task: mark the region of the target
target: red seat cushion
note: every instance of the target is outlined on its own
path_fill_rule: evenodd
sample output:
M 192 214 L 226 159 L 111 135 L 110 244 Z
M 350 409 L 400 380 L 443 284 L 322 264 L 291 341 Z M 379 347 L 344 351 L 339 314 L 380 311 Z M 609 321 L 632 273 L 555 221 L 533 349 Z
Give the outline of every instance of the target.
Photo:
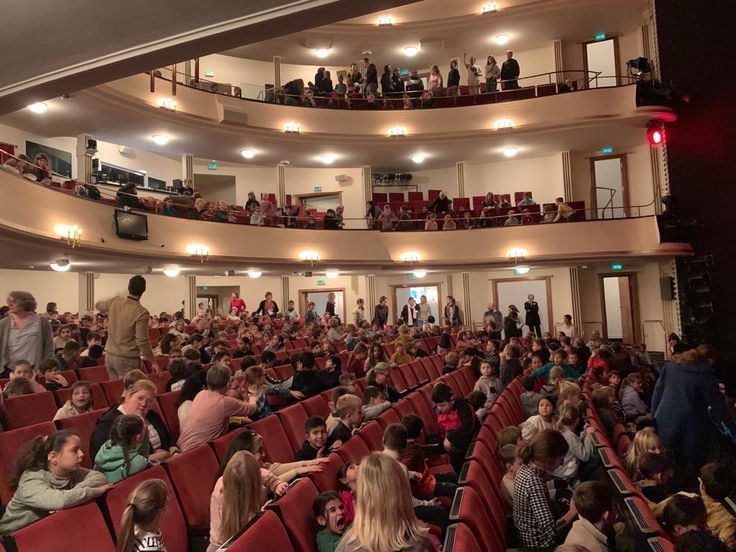
M 56 431 L 56 427 L 52 421 L 47 421 L 42 423 L 25 427 L 11 431 L 4 432 L 0 432 L 0 498 L 3 504 L 7 504 L 13 493 L 10 489 L 9 485 L 18 454 L 23 448 L 27 444 L 34 438 L 38 436 L 48 436 Z
M 175 455 L 169 460 L 164 465 L 170 477 L 187 523 L 190 528 L 208 528 L 210 521 L 210 496 L 215 485 L 219 468 L 219 462 L 212 449 L 205 444 L 182 454 Z
M 317 489 L 310 479 L 302 479 L 274 504 L 274 508 L 278 513 L 285 527 L 290 540 L 294 548 L 302 552 L 317 552 L 316 541 L 316 535 L 319 528 L 312 512 L 311 506 L 318 493 Z
M 284 463 L 294 461 L 295 454 L 280 420 L 276 415 L 268 416 L 249 425 L 248 429 L 255 431 L 264 437 L 264 451 L 266 459 L 270 462 L 277 462 Z M 302 426 L 302 442 L 303 444 L 305 432 Z
M 227 552 L 295 552 L 292 546 L 285 528 L 278 516 L 274 511 L 267 511 L 250 526 L 227 547 Z
M 176 404 L 182 391 L 171 391 L 173 392 L 163 393 L 156 396 L 165 422 L 174 441 L 178 440 L 180 434 L 179 419 Z
M 308 416 L 301 404 L 295 404 L 280 411 L 276 414 L 282 423 L 292 449 L 294 454 L 300 449 L 304 440 L 305 432 L 305 423 Z
M 3 407 L 7 418 L 7 430 L 12 430 L 49 421 L 53 419 L 58 409 L 53 393 L 49 392 L 44 392 L 15 397 L 5 400 Z

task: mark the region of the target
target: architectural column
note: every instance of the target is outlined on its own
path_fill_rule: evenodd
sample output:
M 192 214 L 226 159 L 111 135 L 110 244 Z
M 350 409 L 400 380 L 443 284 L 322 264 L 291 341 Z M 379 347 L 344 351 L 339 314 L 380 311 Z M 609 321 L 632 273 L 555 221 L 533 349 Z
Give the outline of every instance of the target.
M 183 154 L 181 160 L 182 158 L 182 180 L 191 179 L 193 180 L 193 160 L 194 158 L 193 154 Z
M 95 273 L 92 272 L 78 273 L 78 312 L 80 313 L 90 312 L 94 311 L 95 303 Z
M 286 309 L 288 303 L 290 299 L 290 280 L 288 275 L 281 275 L 282 293 L 282 304 L 285 313 Z
M 662 303 L 664 319 L 662 325 L 664 343 L 667 343 L 667 336 L 671 333 L 675 333 L 681 335 L 682 331 L 679 292 L 679 284 L 675 260 L 664 263 L 660 263 L 660 278 L 673 278 L 674 284 L 674 295 L 672 300 L 668 300 L 662 299 Z
M 573 199 L 572 171 L 571 164 L 571 156 L 570 151 L 561 151 L 561 159 L 563 176 L 564 196 L 565 201 L 572 201 Z
M 372 274 L 368 274 L 366 277 L 366 295 L 365 299 L 366 317 L 369 321 L 373 321 L 373 314 L 377 303 L 376 288 L 376 277 Z
M 361 172 L 362 178 L 362 184 L 363 194 L 364 198 L 363 205 L 367 202 L 372 200 L 373 189 L 372 186 L 372 171 L 371 166 L 364 165 Z
M 88 140 L 92 140 L 92 136 L 85 134 L 77 135 L 77 146 L 76 150 L 77 156 L 77 174 L 75 178 L 81 182 L 92 183 L 92 162 L 93 154 L 87 152 Z
M 192 79 L 192 60 L 186 60 L 184 63 L 183 71 L 184 75 L 184 84 L 188 86 Z
M 278 91 L 281 87 L 281 56 L 273 56 L 274 74 L 274 88 Z
M 463 297 L 463 320 L 466 327 L 473 328 L 472 304 L 470 286 L 470 272 L 461 272 L 462 279 Z
M 454 278 L 453 274 L 448 274 L 447 279 L 447 291 L 446 295 L 449 296 L 453 296 L 454 298 Z
M 555 61 L 555 72 L 556 70 L 555 82 L 560 83 L 564 82 L 564 72 L 562 49 L 562 42 L 559 38 L 553 41 L 553 46 Z
M 578 268 L 576 267 L 569 267 L 571 287 L 572 307 L 573 311 L 572 313 L 574 324 L 583 335 L 585 331 L 582 315 L 581 301 Z M 552 332 L 554 335 L 554 331 L 551 327 L 548 331 Z
M 465 161 L 461 161 L 456 163 L 456 180 L 457 182 L 456 197 L 465 197 Z
M 278 204 L 283 207 L 286 203 L 286 165 L 279 163 L 277 166 L 277 188 Z
M 654 208 L 656 216 L 662 214 L 663 210 L 663 206 L 660 200 L 661 197 L 669 194 L 669 184 L 667 176 L 667 163 L 663 162 L 666 157 L 666 145 L 659 147 L 650 147 L 650 161 L 652 176 L 652 190 L 654 202 Z
M 188 316 L 191 320 L 196 314 L 196 305 L 197 287 L 196 276 L 191 275 L 187 277 L 187 304 L 188 308 L 184 312 L 188 312 Z

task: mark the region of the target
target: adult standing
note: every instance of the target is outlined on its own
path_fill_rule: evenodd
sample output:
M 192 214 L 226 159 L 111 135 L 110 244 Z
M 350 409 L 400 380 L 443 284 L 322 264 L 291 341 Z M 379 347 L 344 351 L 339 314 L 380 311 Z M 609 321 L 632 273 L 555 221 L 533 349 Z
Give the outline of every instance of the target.
M 504 333 L 504 339 L 508 341 L 511 337 L 521 337 L 522 335 L 521 327 L 523 324 L 519 317 L 519 313 L 518 308 L 514 305 L 509 305 L 509 313 L 505 318 L 503 323 Z
M 239 315 L 240 314 L 245 311 L 247 307 L 245 301 L 240 297 L 238 292 L 233 292 L 231 295 L 230 307 L 229 310 L 232 311 L 232 309 L 237 309 Z
M 453 97 L 458 95 L 458 93 L 460 82 L 460 74 L 458 68 L 458 63 L 456 59 L 452 59 L 450 63 L 450 67 L 447 79 L 448 95 Z
M 388 315 L 387 296 L 381 296 L 379 300 L 379 304 L 375 305 L 374 313 L 373 324 L 377 324 L 382 330 L 388 322 Z
M 128 285 L 128 293 L 127 297 L 117 296 L 97 302 L 96 306 L 97 310 L 108 315 L 108 337 L 105 348 L 105 360 L 107 371 L 111 379 L 122 379 L 126 373 L 132 370 L 141 368 L 141 358 L 147 360 L 156 374 L 161 374 L 154 356 L 149 337 L 148 326 L 150 315 L 149 311 L 141 305 L 140 300 L 146 289 L 146 280 L 138 275 L 131 278 Z
M 419 313 L 419 308 L 416 303 L 415 299 L 413 297 L 409 297 L 406 305 L 402 308 L 401 315 L 401 319 L 407 326 L 411 327 L 417 325 L 417 320 Z
M 279 311 L 278 305 L 273 299 L 273 295 L 271 292 L 267 292 L 264 299 L 260 303 L 258 308 L 255 313 L 257 315 L 262 315 L 275 316 Z
M 525 313 L 526 311 L 525 322 L 531 332 L 534 332 L 536 337 L 541 337 L 541 321 L 539 311 L 539 305 L 535 300 L 535 296 L 529 293 L 527 302 L 524 303 Z
M 428 323 L 428 319 L 432 314 L 431 306 L 428 302 L 426 295 L 421 295 L 420 298 L 418 320 L 419 324 L 418 325 L 422 327 Z
M 362 326 L 363 322 L 365 322 L 366 318 L 365 312 L 364 301 L 362 298 L 359 298 L 355 308 L 352 312 L 353 318 L 353 322 L 356 327 L 356 329 L 360 330 Z
M 513 52 L 509 49 L 506 54 L 507 58 L 502 65 L 501 72 L 502 86 L 503 90 L 519 89 L 518 80 L 517 80 L 520 74 L 520 67 L 518 61 L 513 56 Z
M 370 63 L 367 67 L 366 71 L 365 80 L 365 95 L 373 94 L 377 93 L 378 89 L 378 80 L 377 69 L 374 63 Z
M 476 63 L 476 59 L 472 56 L 467 60 L 467 54 L 464 54 L 463 59 L 464 64 L 468 72 L 467 83 L 468 81 L 469 93 L 472 95 L 476 95 L 480 93 L 480 77 L 483 71 Z
M 564 316 L 564 322 L 560 327 L 560 331 L 564 332 L 566 336 L 573 340 L 579 337 L 579 333 L 577 329 L 572 322 L 572 317 L 569 313 Z
M 484 69 L 485 83 L 486 84 L 485 91 L 486 93 L 491 92 L 495 92 L 497 89 L 497 82 L 500 75 L 501 71 L 494 56 L 490 55 L 487 59 L 487 62 Z
M 325 308 L 325 312 L 330 314 L 331 318 L 335 316 L 336 296 L 335 292 L 329 292 L 328 295 L 326 304 Z
M 490 321 L 494 324 L 493 330 L 500 332 L 502 328 L 503 324 L 503 314 L 498 310 L 493 302 L 489 302 L 487 306 L 488 310 L 484 314 L 484 325 L 488 326 Z
M 42 316 L 36 313 L 37 303 L 34 297 L 29 292 L 19 291 L 13 291 L 7 296 L 8 315 L 0 321 L 0 374 L 4 374 L 11 369 L 16 361 L 25 360 L 36 367 L 44 360 L 54 357 L 53 342 L 53 332 L 50 322 Z
M 451 324 L 453 328 L 458 328 L 461 324 L 461 320 L 459 307 L 457 306 L 455 298 L 452 296 L 446 296 L 446 305 L 444 310 L 445 318 L 450 320 Z
M 716 428 L 711 420 L 724 426 L 731 431 L 731 435 L 736 435 L 736 428 L 723 397 L 719 392 L 717 376 L 712 368 L 696 350 L 689 350 L 679 355 L 677 361 L 667 363 L 661 370 L 654 389 L 651 405 L 652 414 L 658 424 L 658 433 L 665 446 L 674 453 L 679 477 L 681 470 L 684 477 L 683 482 L 694 484 L 699 468 L 710 460 L 709 456 L 717 439 Z

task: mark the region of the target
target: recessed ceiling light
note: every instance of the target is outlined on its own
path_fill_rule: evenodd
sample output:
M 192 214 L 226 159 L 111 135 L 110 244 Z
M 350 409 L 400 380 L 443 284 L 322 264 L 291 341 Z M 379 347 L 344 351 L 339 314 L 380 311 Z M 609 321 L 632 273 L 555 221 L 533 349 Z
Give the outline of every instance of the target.
M 518 275 L 522 275 L 526 274 L 530 271 L 530 267 L 529 266 L 525 266 L 519 265 L 514 268 L 514 273 Z
M 324 164 L 329 164 L 333 163 L 336 158 L 335 155 L 330 154 L 326 154 L 321 156 L 320 155 L 320 159 Z
M 500 34 L 495 37 L 495 42 L 500 45 L 504 45 L 508 43 L 509 41 L 509 36 L 506 34 Z
M 315 53 L 317 57 L 322 58 L 326 58 L 329 54 L 330 50 L 326 48 L 320 48 L 315 50 Z
M 331 270 L 326 270 L 325 274 L 327 278 L 335 278 L 339 276 L 339 271 L 335 269 Z
M 254 279 L 258 278 L 262 275 L 262 271 L 254 270 L 249 270 L 247 273 L 249 277 Z
M 411 57 L 416 56 L 419 51 L 419 48 L 415 46 L 409 46 L 404 48 L 404 52 L 407 56 Z
M 49 264 L 54 271 L 61 272 L 65 272 L 70 270 L 71 264 L 69 260 L 65 259 L 61 259 Z
M 253 150 L 249 149 L 244 149 L 240 151 L 240 152 L 243 157 L 247 159 L 250 159 L 254 157 L 255 153 Z
M 180 271 L 178 268 L 165 268 L 167 269 L 163 269 L 163 272 L 166 276 L 171 277 L 175 277 L 179 275 Z
M 45 112 L 47 109 L 47 104 L 46 104 L 42 102 L 37 102 L 27 106 L 29 110 L 33 111 L 32 112 L 40 114 Z
M 152 135 L 151 138 L 157 145 L 161 145 L 162 146 L 167 144 L 169 140 L 169 136 L 161 134 L 156 134 L 158 135 Z
M 512 157 L 516 156 L 518 152 L 518 148 L 514 147 L 508 147 L 503 150 L 503 152 L 504 156 L 508 157 Z
M 418 269 L 413 271 L 413 275 L 417 278 L 423 278 L 427 275 L 427 271 L 422 269 Z
M 415 154 L 410 157 L 413 162 L 418 164 L 423 162 L 426 158 L 425 155 L 421 154 Z

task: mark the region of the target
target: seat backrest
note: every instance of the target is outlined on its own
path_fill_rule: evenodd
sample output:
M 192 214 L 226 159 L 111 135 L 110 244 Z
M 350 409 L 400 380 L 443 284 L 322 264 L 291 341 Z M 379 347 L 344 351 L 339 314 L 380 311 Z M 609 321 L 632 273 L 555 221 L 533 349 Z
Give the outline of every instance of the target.
M 379 451 L 383 450 L 383 429 L 377 420 L 373 420 L 361 428 L 359 435 L 369 449 L 373 451 Z
M 418 382 L 422 383 L 430 380 L 431 378 L 422 364 L 420 360 L 415 360 L 409 363 L 410 368 L 414 373 Z
M 115 533 L 119 532 L 123 513 L 128 503 L 128 498 L 137 485 L 145 480 L 155 478 L 163 480 L 167 484 L 169 500 L 166 508 L 161 516 L 160 525 L 164 540 L 169 550 L 188 550 L 188 541 L 186 523 L 174 490 L 168 475 L 160 464 L 132 476 L 117 483 L 104 497 Z
M 109 405 L 116 404 L 120 402 L 124 389 L 124 384 L 123 380 L 110 380 L 99 384 L 106 398 Z
M 397 391 L 402 392 L 411 387 L 407 383 L 401 370 L 395 368 L 390 371 L 390 383 Z
M 61 550 L 73 550 L 77 552 L 115 552 L 115 546 L 111 535 L 97 502 L 91 502 L 86 504 L 72 508 L 61 510 L 41 520 L 15 532 L 14 537 L 18 552 L 55 552 Z
M 401 419 L 399 417 L 397 413 L 393 408 L 389 408 L 389 409 L 383 412 L 377 419 L 378 422 L 384 430 L 389 425 L 395 423 L 401 423 Z
M 331 453 L 328 457 L 328 462 L 320 464 L 322 471 L 311 473 L 310 476 L 318 491 L 321 492 L 329 490 L 338 491 L 338 473 L 344 462 L 337 453 Z
M 120 402 L 121 398 L 119 395 L 114 402 L 110 403 L 101 387 L 102 385 L 93 383 L 91 385 L 93 404 L 95 409 L 108 408 L 112 404 L 116 404 Z M 66 388 L 64 389 L 60 389 L 55 392 L 59 406 L 63 406 L 71 397 L 71 388 Z
M 248 429 L 255 431 L 264 437 L 263 445 L 266 458 L 269 462 L 280 462 L 282 463 L 294 461 L 295 453 L 292 448 L 280 419 L 276 415 L 268 416 L 249 425 Z M 302 426 L 302 442 L 303 444 L 305 432 Z
M 42 423 L 21 428 L 12 431 L 0 432 L 0 499 L 4 505 L 9 501 L 13 494 L 9 486 L 13 471 L 16 464 L 16 459 L 20 450 L 34 438 L 38 436 L 46 436 L 50 435 L 56 431 L 56 427 L 52 421 L 47 421 Z
M 480 545 L 468 526 L 462 523 L 452 524 L 447 529 L 443 552 L 482 552 Z
M 76 371 L 71 369 L 69 370 L 61 371 L 61 376 L 71 385 L 79 380 Z
M 237 437 L 241 433 L 248 430 L 248 428 L 240 428 L 229 432 L 223 436 L 209 443 L 219 461 L 222 461 L 226 456 L 229 448 L 231 444 Z
M 168 382 L 172 377 L 170 372 L 166 371 L 162 371 L 159 376 L 153 375 L 149 376 L 149 378 L 156 386 L 157 390 L 157 394 L 161 394 L 166 393 L 166 387 Z
M 323 395 L 316 395 L 300 403 L 304 409 L 308 417 L 319 416 L 326 418 L 331 414 L 328 404 Z
M 279 411 L 277 414 L 283 425 L 286 434 L 294 454 L 300 449 L 304 440 L 305 430 L 305 423 L 308 418 L 307 414 L 301 404 L 296 404 Z
M 163 464 L 169 475 L 188 527 L 201 529 L 209 527 L 210 519 L 210 496 L 216 483 L 219 466 L 219 462 L 213 450 L 205 444 L 184 453 L 176 455 Z
M 165 422 L 174 441 L 178 440 L 180 433 L 180 427 L 178 414 L 178 410 L 176 404 L 182 391 L 177 391 L 165 392 L 157 395 L 157 400 Z
M 53 420 L 58 408 L 52 392 L 43 392 L 9 398 L 4 401 L 3 409 L 7 418 L 7 429 L 8 431 Z
M 340 446 L 337 450 L 337 453 L 344 462 L 352 461 L 358 463 L 366 456 L 368 456 L 371 452 L 363 440 L 356 436 L 354 436 L 345 443 Z
M 109 381 L 110 377 L 105 366 L 94 366 L 96 367 L 82 368 L 78 369 L 77 372 L 80 380 L 86 381 L 90 383 L 101 383 L 105 381 Z
M 89 450 L 90 441 L 97 421 L 107 410 L 103 408 L 84 413 L 79 415 L 61 419 L 56 421 L 57 426 L 62 430 L 71 429 L 76 430 L 79 434 L 84 455 L 82 466 L 89 469 L 93 468 L 94 460 L 91 456 Z
M 441 374 L 441 370 L 437 370 L 437 369 L 431 359 L 427 357 L 419 359 L 421 364 L 428 376 L 430 381 L 433 381 L 438 378 Z
M 422 419 L 424 426 L 425 434 L 429 435 L 438 433 L 437 419 L 433 411 L 430 410 L 426 402 L 419 392 L 410 394 L 407 398 L 408 401 L 412 407 L 412 411 Z
M 300 479 L 286 494 L 274 503 L 274 508 L 278 513 L 285 527 L 293 548 L 302 552 L 317 552 L 316 541 L 316 535 L 318 531 L 318 526 L 312 512 L 311 506 L 318 493 L 317 489 L 310 479 Z
M 461 521 L 467 525 L 480 544 L 483 551 L 499 551 L 506 550 L 506 543 L 494 529 L 494 525 L 488 522 L 490 515 L 486 510 L 480 495 L 471 487 L 462 487 L 456 491 L 450 513 L 450 521 Z M 505 524 L 505 516 L 501 519 Z M 465 552 L 462 548 L 458 551 Z
M 491 517 L 491 520 L 497 532 L 505 543 L 506 533 L 505 509 L 503 503 L 498 487 L 492 484 L 478 461 L 472 460 L 463 467 L 459 481 L 460 485 L 472 487 L 479 495 Z
M 412 388 L 418 385 L 419 381 L 415 373 L 408 364 L 404 364 L 392 370 L 392 373 L 399 372 L 405 383 L 407 388 Z
M 288 535 L 284 526 L 276 513 L 272 511 L 267 511 L 261 516 L 231 543 L 227 543 L 221 547 L 229 552 L 252 552 L 257 550 L 259 552 L 295 552 Z

